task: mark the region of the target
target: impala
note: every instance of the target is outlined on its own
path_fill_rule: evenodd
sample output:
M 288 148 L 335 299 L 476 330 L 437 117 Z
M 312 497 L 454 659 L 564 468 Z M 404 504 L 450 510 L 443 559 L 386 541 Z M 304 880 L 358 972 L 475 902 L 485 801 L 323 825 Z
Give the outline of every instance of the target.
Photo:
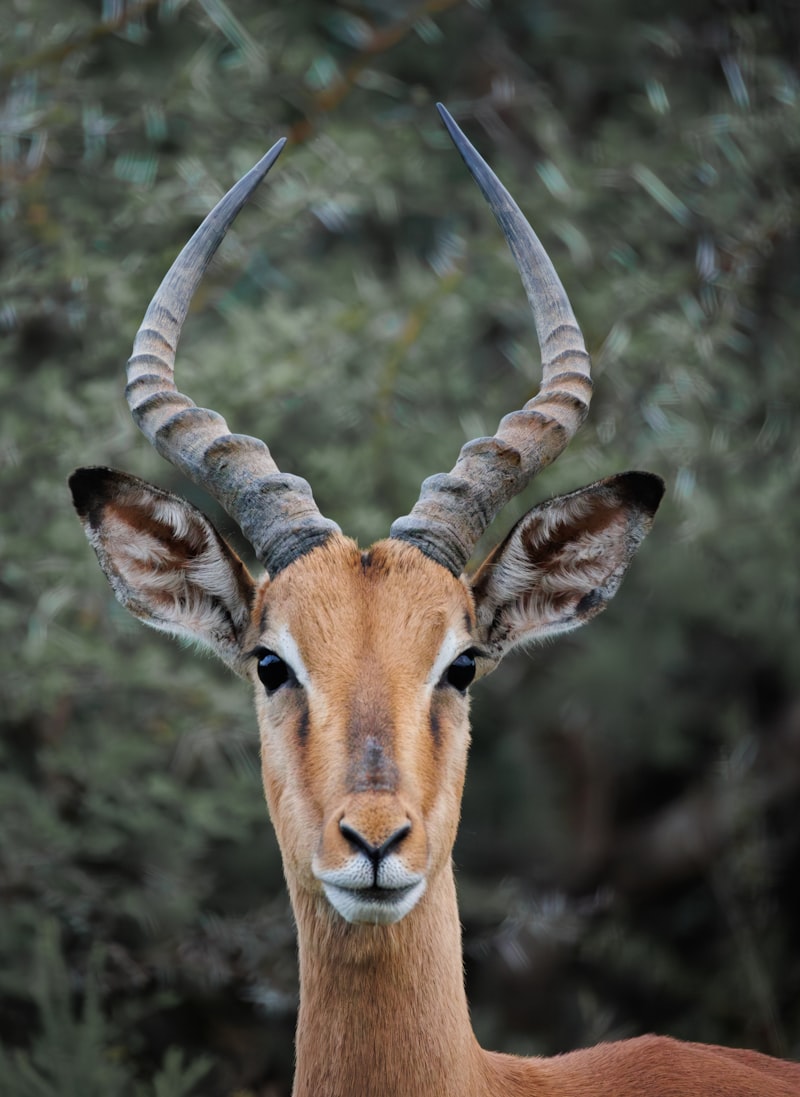
M 506 235 L 531 304 L 542 356 L 543 383 L 534 399 L 502 420 L 495 436 L 466 443 L 452 472 L 427 479 L 410 514 L 395 521 L 388 538 L 363 551 L 318 511 L 306 481 L 280 472 L 263 441 L 230 433 L 222 416 L 197 407 L 177 390 L 172 376 L 176 347 L 193 293 L 228 227 L 275 162 L 282 140 L 216 205 L 176 260 L 147 309 L 128 366 L 127 399 L 136 423 L 160 453 L 211 494 L 240 526 L 266 573 L 256 581 L 202 513 L 180 498 L 122 472 L 101 468 L 79 469 L 70 480 L 76 509 L 118 600 L 148 625 L 202 643 L 254 686 L 261 740 L 263 781 L 298 928 L 301 989 L 294 1092 L 298 1097 L 468 1097 L 499 1095 L 649 1097 L 773 1097 L 800 1093 L 800 1066 L 757 1054 L 646 1036 L 546 1059 L 509 1056 L 481 1050 L 471 1028 L 463 981 L 459 920 L 451 859 L 467 762 L 469 687 L 513 648 L 576 628 L 602 611 L 616 590 L 657 509 L 664 484 L 650 473 L 627 472 L 533 507 L 472 575 L 464 571 L 477 542 L 500 509 L 565 448 L 587 413 L 591 391 L 589 360 L 567 296 L 545 251 L 515 202 L 441 106 L 443 122 Z

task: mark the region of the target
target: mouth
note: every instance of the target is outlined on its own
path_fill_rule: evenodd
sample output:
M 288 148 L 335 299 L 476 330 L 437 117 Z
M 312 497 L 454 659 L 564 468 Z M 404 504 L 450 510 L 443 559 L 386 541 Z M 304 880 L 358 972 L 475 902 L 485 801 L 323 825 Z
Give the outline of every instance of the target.
M 347 921 L 354 924 L 388 925 L 400 921 L 414 907 L 425 891 L 426 881 L 424 876 L 408 886 L 392 888 L 373 886 L 361 888 L 351 888 L 323 881 L 323 889 L 328 900 L 337 912 Z

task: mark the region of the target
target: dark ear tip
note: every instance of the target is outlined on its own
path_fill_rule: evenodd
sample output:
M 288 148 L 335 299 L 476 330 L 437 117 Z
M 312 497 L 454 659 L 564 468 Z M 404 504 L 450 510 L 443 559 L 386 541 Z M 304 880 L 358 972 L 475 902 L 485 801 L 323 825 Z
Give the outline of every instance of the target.
M 617 476 L 618 486 L 631 501 L 636 503 L 652 516 L 656 512 L 665 492 L 665 483 L 660 476 L 648 472 L 636 471 L 630 471 Z
M 110 479 L 114 475 L 114 471 L 108 468 L 94 466 L 78 468 L 68 477 L 68 485 L 71 491 L 73 504 L 79 516 L 86 517 L 90 514 L 98 498 L 108 495 L 104 490 Z

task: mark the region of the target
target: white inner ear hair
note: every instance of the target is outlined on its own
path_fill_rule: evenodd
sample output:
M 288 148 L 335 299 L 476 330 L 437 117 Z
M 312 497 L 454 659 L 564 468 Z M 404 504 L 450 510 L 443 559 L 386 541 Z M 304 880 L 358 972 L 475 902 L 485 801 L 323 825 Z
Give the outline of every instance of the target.
M 608 600 L 625 570 L 627 521 L 623 512 L 610 510 L 603 525 L 592 529 L 575 529 L 579 521 L 594 509 L 589 499 L 568 500 L 563 507 L 538 513 L 513 534 L 491 574 L 487 601 L 495 607 L 506 604 L 506 625 L 514 633 L 561 632 L 576 627 L 582 621 L 573 617 L 576 607 L 585 596 L 596 590 Z M 560 541 L 566 532 L 570 539 Z
M 234 571 L 224 549 L 219 543 L 210 525 L 184 507 L 166 500 L 146 500 L 150 505 L 142 511 L 147 520 L 138 528 L 128 516 L 122 517 L 109 510 L 104 529 L 103 548 L 127 588 L 128 597 L 139 603 L 151 601 L 151 610 L 166 626 L 171 624 L 181 631 L 201 634 L 218 631 L 223 620 L 229 613 L 238 627 L 246 616 L 246 606 L 240 596 Z M 146 528 L 151 519 L 169 531 L 172 536 L 159 537 Z M 221 612 L 220 602 L 227 612 Z

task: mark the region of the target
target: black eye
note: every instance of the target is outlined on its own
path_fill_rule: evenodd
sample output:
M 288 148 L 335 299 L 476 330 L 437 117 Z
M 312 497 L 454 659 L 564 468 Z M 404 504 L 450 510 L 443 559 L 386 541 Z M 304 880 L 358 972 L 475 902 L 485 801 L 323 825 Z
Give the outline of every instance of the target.
M 272 693 L 288 682 L 294 681 L 294 674 L 286 662 L 273 652 L 263 650 L 259 653 L 258 670 L 258 675 L 267 692 Z
M 443 675 L 443 681 L 456 689 L 463 694 L 473 680 L 476 672 L 476 666 L 475 659 L 469 651 L 458 656 Z

